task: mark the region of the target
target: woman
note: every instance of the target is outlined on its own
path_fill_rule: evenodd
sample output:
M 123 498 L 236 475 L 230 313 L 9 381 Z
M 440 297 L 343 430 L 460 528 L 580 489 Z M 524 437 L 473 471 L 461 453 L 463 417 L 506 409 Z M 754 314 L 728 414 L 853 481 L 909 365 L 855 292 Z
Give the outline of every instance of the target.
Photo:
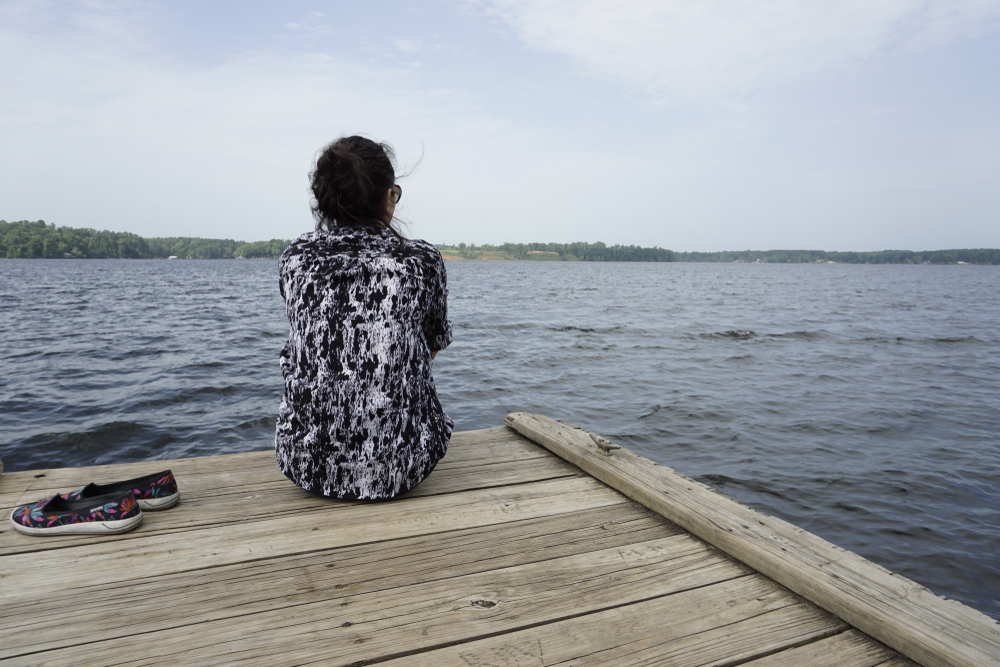
M 290 336 L 279 357 L 286 388 L 278 413 L 275 446 L 279 467 L 296 485 L 315 494 L 340 499 L 387 499 L 408 491 L 425 479 L 446 451 L 454 424 L 439 402 L 431 373 L 431 359 L 452 341 L 452 326 L 447 318 L 445 266 L 439 251 L 426 241 L 404 239 L 393 226 L 393 213 L 403 191 L 395 182 L 392 147 L 357 136 L 340 138 L 323 150 L 311 175 L 316 231 L 301 235 L 280 256 L 280 288 L 290 325 Z

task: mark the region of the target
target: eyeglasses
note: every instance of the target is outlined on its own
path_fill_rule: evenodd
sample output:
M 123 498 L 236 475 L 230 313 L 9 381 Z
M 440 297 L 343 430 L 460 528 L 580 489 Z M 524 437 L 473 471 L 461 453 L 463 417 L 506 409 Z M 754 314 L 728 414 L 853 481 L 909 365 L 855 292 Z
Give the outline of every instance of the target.
M 390 189 L 392 194 L 391 195 L 391 200 L 393 205 L 396 205 L 400 200 L 402 196 L 402 190 L 400 186 L 394 184 Z

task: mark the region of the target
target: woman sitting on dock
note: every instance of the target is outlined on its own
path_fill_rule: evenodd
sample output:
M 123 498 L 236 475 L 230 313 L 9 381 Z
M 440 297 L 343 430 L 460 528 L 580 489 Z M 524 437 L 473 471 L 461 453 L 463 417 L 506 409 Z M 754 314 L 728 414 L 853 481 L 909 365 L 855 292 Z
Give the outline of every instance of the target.
M 426 241 L 404 239 L 395 226 L 394 211 L 403 191 L 395 182 L 392 147 L 357 136 L 340 138 L 323 150 L 311 175 L 316 231 L 304 234 L 291 243 L 280 258 L 280 288 L 290 325 L 289 337 L 279 357 L 286 387 L 277 418 L 275 446 L 278 466 L 291 481 L 313 494 L 340 499 L 387 499 L 408 491 L 426 478 L 446 451 L 454 424 L 439 403 L 431 372 L 433 358 L 452 341 L 452 325 L 447 318 L 445 266 L 439 251 Z

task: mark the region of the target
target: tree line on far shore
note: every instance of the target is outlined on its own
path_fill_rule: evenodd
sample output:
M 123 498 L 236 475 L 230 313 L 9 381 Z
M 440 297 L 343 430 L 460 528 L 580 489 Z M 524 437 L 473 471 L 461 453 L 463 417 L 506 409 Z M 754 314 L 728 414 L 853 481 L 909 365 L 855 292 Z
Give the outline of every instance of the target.
M 1000 264 L 1000 249 L 962 249 L 927 251 L 890 250 L 874 252 L 833 252 L 813 250 L 792 250 L 700 252 L 676 252 L 662 248 L 577 242 L 571 243 L 483 244 L 437 245 L 445 259 L 484 260 L 694 262 L 899 264 Z M 130 233 L 55 226 L 40 220 L 9 222 L 0 220 L 0 258 L 62 258 L 191 259 L 277 258 L 291 241 L 279 239 L 253 242 L 188 237 L 146 238 Z
M 616 245 L 609 246 L 601 242 L 594 243 L 577 242 L 573 243 L 506 243 L 499 245 L 485 244 L 481 245 L 461 243 L 457 245 L 436 245 L 445 258 L 527 260 L 543 261 L 550 260 L 581 261 L 621 261 L 644 262 L 666 262 L 675 261 L 675 252 L 657 247 L 648 247 Z
M 275 239 L 250 243 L 228 239 L 209 239 L 185 237 L 143 238 L 128 232 L 97 231 L 92 229 L 60 227 L 40 221 L 7 222 L 0 220 L 0 258 L 90 258 L 163 259 L 171 257 L 189 259 L 277 258 L 289 244 L 289 240 Z M 460 256 L 471 259 L 483 256 L 485 252 L 492 253 L 491 259 L 522 260 L 544 260 L 559 259 L 595 261 L 672 261 L 674 252 L 658 248 L 644 248 L 637 246 L 607 246 L 603 243 L 574 243 L 566 244 L 544 243 L 471 246 L 471 253 L 464 243 L 457 246 L 438 245 L 445 258 Z
M 228 239 L 211 239 L 188 237 L 146 238 L 127 232 L 114 232 L 80 228 L 60 227 L 40 221 L 31 222 L 27 221 L 9 222 L 0 220 L 0 258 L 33 258 L 72 259 L 76 258 L 165 259 L 170 257 L 200 259 L 267 258 L 278 257 L 290 241 L 277 239 L 250 243 Z
M 922 251 L 892 250 L 865 252 L 802 250 L 734 251 L 713 252 L 709 253 L 695 252 L 675 253 L 676 261 L 689 262 L 795 263 L 895 264 L 1000 264 L 1000 249 L 954 249 L 950 250 Z
M 438 245 L 445 258 L 480 259 L 619 261 L 766 263 L 832 263 L 867 264 L 1000 264 L 1000 249 L 963 249 L 928 251 L 889 250 L 870 252 L 838 252 L 814 250 L 725 251 L 717 252 L 677 252 L 656 247 L 648 248 L 636 246 L 607 246 L 603 243 L 545 243 L 482 245 L 460 243 L 456 245 Z

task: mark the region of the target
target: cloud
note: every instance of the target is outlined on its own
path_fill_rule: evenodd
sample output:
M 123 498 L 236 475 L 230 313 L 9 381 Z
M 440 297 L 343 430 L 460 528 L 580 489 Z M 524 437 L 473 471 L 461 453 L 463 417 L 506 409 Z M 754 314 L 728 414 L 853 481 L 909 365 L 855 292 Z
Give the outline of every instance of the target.
M 789 0 L 474 0 L 470 3 L 507 23 L 528 47 L 568 55 L 592 74 L 638 85 L 659 96 L 696 97 L 748 93 L 834 67 L 855 65 L 880 54 L 900 50 L 929 48 L 955 38 L 974 36 L 996 28 L 1000 10 L 999 0 L 828 0 L 820 2 Z
M 428 44 L 422 39 L 416 39 L 397 39 L 392 42 L 395 47 L 399 50 L 408 53 L 414 53 L 422 51 L 439 52 L 454 54 L 460 53 L 461 49 L 456 45 L 440 41 Z
M 330 26 L 322 22 L 322 19 L 326 18 L 324 14 L 315 11 L 310 13 L 302 19 L 296 22 L 285 23 L 285 28 L 291 31 L 302 31 L 319 34 L 328 34 L 332 32 Z
M 427 149 L 401 213 L 415 220 L 414 233 L 437 238 L 461 236 L 447 229 L 503 189 L 505 180 L 520 175 L 523 162 L 541 163 L 547 149 L 543 141 L 484 111 L 460 91 L 428 87 L 406 65 L 369 67 L 339 60 L 325 53 L 262 51 L 234 55 L 222 62 L 202 63 L 175 58 L 157 49 L 154 41 L 139 39 L 145 19 L 89 10 L 95 14 L 73 17 L 63 28 L 36 14 L 15 27 L 0 26 L 0 90 L 0 140 L 9 159 L 0 166 L 0 218 L 45 219 L 58 224 L 133 231 L 145 235 L 197 235 L 251 239 L 292 237 L 310 227 L 306 176 L 316 150 L 342 133 L 361 133 L 396 144 L 403 171 Z M 81 24 L 102 26 L 100 30 L 80 29 Z
M 422 39 L 400 39 L 393 42 L 393 43 L 396 48 L 402 51 L 410 53 L 421 51 L 425 48 Z

